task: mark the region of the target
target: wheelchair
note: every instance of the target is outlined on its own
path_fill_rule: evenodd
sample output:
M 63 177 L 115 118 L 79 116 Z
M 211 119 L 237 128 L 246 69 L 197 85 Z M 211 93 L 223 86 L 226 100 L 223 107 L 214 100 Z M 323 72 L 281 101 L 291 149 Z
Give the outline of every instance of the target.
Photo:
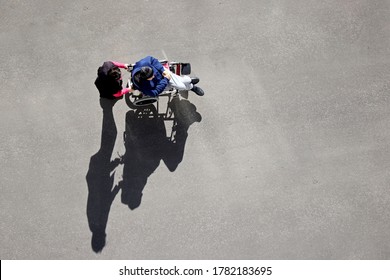
M 159 96 L 155 97 L 148 96 L 137 90 L 135 90 L 131 93 L 128 98 L 128 104 L 130 108 L 134 108 L 151 105 L 151 104 L 156 103 L 158 108 L 159 97 L 165 96 L 169 98 L 177 96 L 179 92 L 179 90 L 168 86 L 167 89 L 162 92 Z M 173 62 L 165 60 L 158 60 L 164 67 L 169 69 L 173 73 L 180 75 L 190 75 L 191 71 L 191 64 L 189 63 L 177 62 Z M 127 87 L 130 87 L 132 83 L 131 82 L 132 71 L 135 65 L 136 64 L 129 64 L 128 71 L 130 75 L 127 82 Z

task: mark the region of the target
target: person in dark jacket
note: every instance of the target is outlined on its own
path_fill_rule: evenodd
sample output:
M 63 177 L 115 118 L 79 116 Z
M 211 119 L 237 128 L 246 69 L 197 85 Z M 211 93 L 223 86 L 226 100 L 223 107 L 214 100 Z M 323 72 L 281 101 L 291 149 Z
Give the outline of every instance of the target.
M 140 91 L 144 94 L 150 96 L 156 97 L 164 91 L 168 85 L 180 90 L 190 90 L 194 92 L 200 96 L 204 95 L 203 90 L 194 85 L 199 82 L 199 78 L 191 78 L 188 76 L 180 76 L 173 73 L 166 68 L 155 58 L 151 56 L 148 56 L 135 63 L 132 72 L 132 88 Z
M 123 96 L 131 91 L 131 88 L 127 88 L 123 89 L 122 86 L 123 81 L 122 80 L 121 73 L 120 69 L 127 69 L 129 65 L 121 63 L 112 61 L 105 61 L 102 66 L 98 68 L 97 75 L 95 82 L 96 87 L 99 91 L 101 98 L 114 99 L 119 99 L 123 98 Z

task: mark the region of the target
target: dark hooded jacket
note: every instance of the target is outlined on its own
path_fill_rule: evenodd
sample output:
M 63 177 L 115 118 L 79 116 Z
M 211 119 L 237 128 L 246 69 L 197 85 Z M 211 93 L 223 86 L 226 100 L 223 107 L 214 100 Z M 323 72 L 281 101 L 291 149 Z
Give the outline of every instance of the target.
M 109 77 L 109 72 L 115 69 L 119 69 L 114 63 L 110 61 L 105 61 L 102 66 L 98 68 L 97 73 L 97 77 L 95 81 L 95 84 L 100 93 L 100 97 L 105 98 L 111 99 L 115 99 L 116 98 L 112 95 L 114 94 L 121 90 L 122 90 L 122 79 L 116 79 L 110 76 Z
M 168 79 L 163 76 L 162 74 L 165 70 L 161 63 L 155 58 L 151 56 L 147 56 L 141 60 L 136 63 L 132 71 L 132 78 L 133 88 L 138 90 L 142 92 L 142 93 L 146 95 L 155 97 L 162 93 L 169 83 Z M 154 77 L 151 81 L 147 80 L 137 79 L 137 74 L 143 66 L 147 66 L 152 68 Z

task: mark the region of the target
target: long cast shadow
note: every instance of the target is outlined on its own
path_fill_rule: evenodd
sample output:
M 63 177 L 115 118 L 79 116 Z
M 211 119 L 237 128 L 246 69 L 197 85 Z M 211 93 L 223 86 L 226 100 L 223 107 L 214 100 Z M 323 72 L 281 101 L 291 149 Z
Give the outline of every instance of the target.
M 162 156 L 162 152 L 166 144 L 164 121 L 156 116 L 157 112 L 154 106 L 152 105 L 145 108 L 128 111 L 126 115 L 126 130 L 124 136 L 124 142 L 126 151 L 123 157 L 123 179 L 120 185 L 122 189 L 121 199 L 122 203 L 126 204 L 132 211 L 141 204 L 142 192 L 147 182 L 148 177 L 154 172 L 159 165 Z
M 186 99 L 181 99 L 178 97 L 174 97 L 168 104 L 169 109 L 173 112 L 173 124 L 172 128 L 171 135 L 168 140 L 166 148 L 164 153 L 163 160 L 168 169 L 172 172 L 176 170 L 176 169 L 183 159 L 186 142 L 188 135 L 188 130 L 191 125 L 196 122 L 201 122 L 202 118 L 200 114 L 197 110 L 195 106 Z
M 126 129 L 124 137 L 126 152 L 123 158 L 124 167 L 123 172 L 123 179 L 120 185 L 122 190 L 121 199 L 122 203 L 127 205 L 132 211 L 140 206 L 144 189 L 147 183 L 148 178 L 157 168 L 162 160 L 171 172 L 175 171 L 183 158 L 189 127 L 195 122 L 201 122 L 201 115 L 196 111 L 196 107 L 188 101 L 175 96 L 168 104 L 168 108 L 169 114 L 159 114 L 154 105 L 143 107 L 133 110 L 128 111 L 126 115 Z M 172 126 L 170 136 L 168 136 L 164 122 L 172 121 Z
M 88 222 L 90 230 L 92 233 L 91 245 L 94 252 L 101 252 L 105 245 L 106 236 L 106 232 L 105 232 L 111 205 L 115 197 L 119 190 L 119 186 L 117 186 L 113 189 L 114 176 L 113 171 L 120 162 L 120 160 L 111 161 L 111 157 L 114 147 L 117 135 L 117 130 L 113 114 L 113 107 L 117 100 L 112 100 L 101 98 L 100 103 L 103 113 L 101 143 L 99 151 L 90 158 L 89 168 L 86 177 L 88 188 L 87 213 Z
M 124 143 L 126 152 L 122 159 L 111 160 L 113 150 L 116 142 L 117 130 L 112 110 L 117 100 L 100 99 L 100 104 L 103 110 L 103 117 L 100 150 L 91 157 L 86 177 L 88 188 L 87 213 L 89 228 L 92 233 L 91 244 L 93 251 L 97 253 L 102 251 L 106 243 L 106 228 L 112 203 L 121 188 L 121 201 L 133 210 L 140 206 L 143 191 L 149 177 L 157 168 L 162 160 L 171 172 L 175 171 L 183 158 L 189 127 L 195 122 L 201 122 L 201 115 L 196 111 L 196 107 L 187 100 L 182 100 L 177 97 L 168 102 L 167 114 L 159 114 L 153 105 L 128 111 L 126 115 L 126 130 L 124 134 Z M 123 179 L 117 186 L 113 186 L 114 182 L 114 170 L 120 163 L 124 164 L 123 173 Z M 164 122 L 172 122 L 168 137 Z

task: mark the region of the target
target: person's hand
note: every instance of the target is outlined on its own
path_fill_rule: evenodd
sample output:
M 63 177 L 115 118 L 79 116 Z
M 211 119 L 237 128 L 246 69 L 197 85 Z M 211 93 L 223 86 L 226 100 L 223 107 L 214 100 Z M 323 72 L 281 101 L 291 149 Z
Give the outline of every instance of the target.
M 124 69 L 128 70 L 129 64 L 124 64 L 125 69 L 124 67 Z
M 162 74 L 163 74 L 163 76 L 169 80 L 171 79 L 171 74 L 169 70 L 165 70 Z
M 141 92 L 137 90 L 133 90 L 132 92 L 132 96 L 137 97 L 142 97 L 142 93 Z

